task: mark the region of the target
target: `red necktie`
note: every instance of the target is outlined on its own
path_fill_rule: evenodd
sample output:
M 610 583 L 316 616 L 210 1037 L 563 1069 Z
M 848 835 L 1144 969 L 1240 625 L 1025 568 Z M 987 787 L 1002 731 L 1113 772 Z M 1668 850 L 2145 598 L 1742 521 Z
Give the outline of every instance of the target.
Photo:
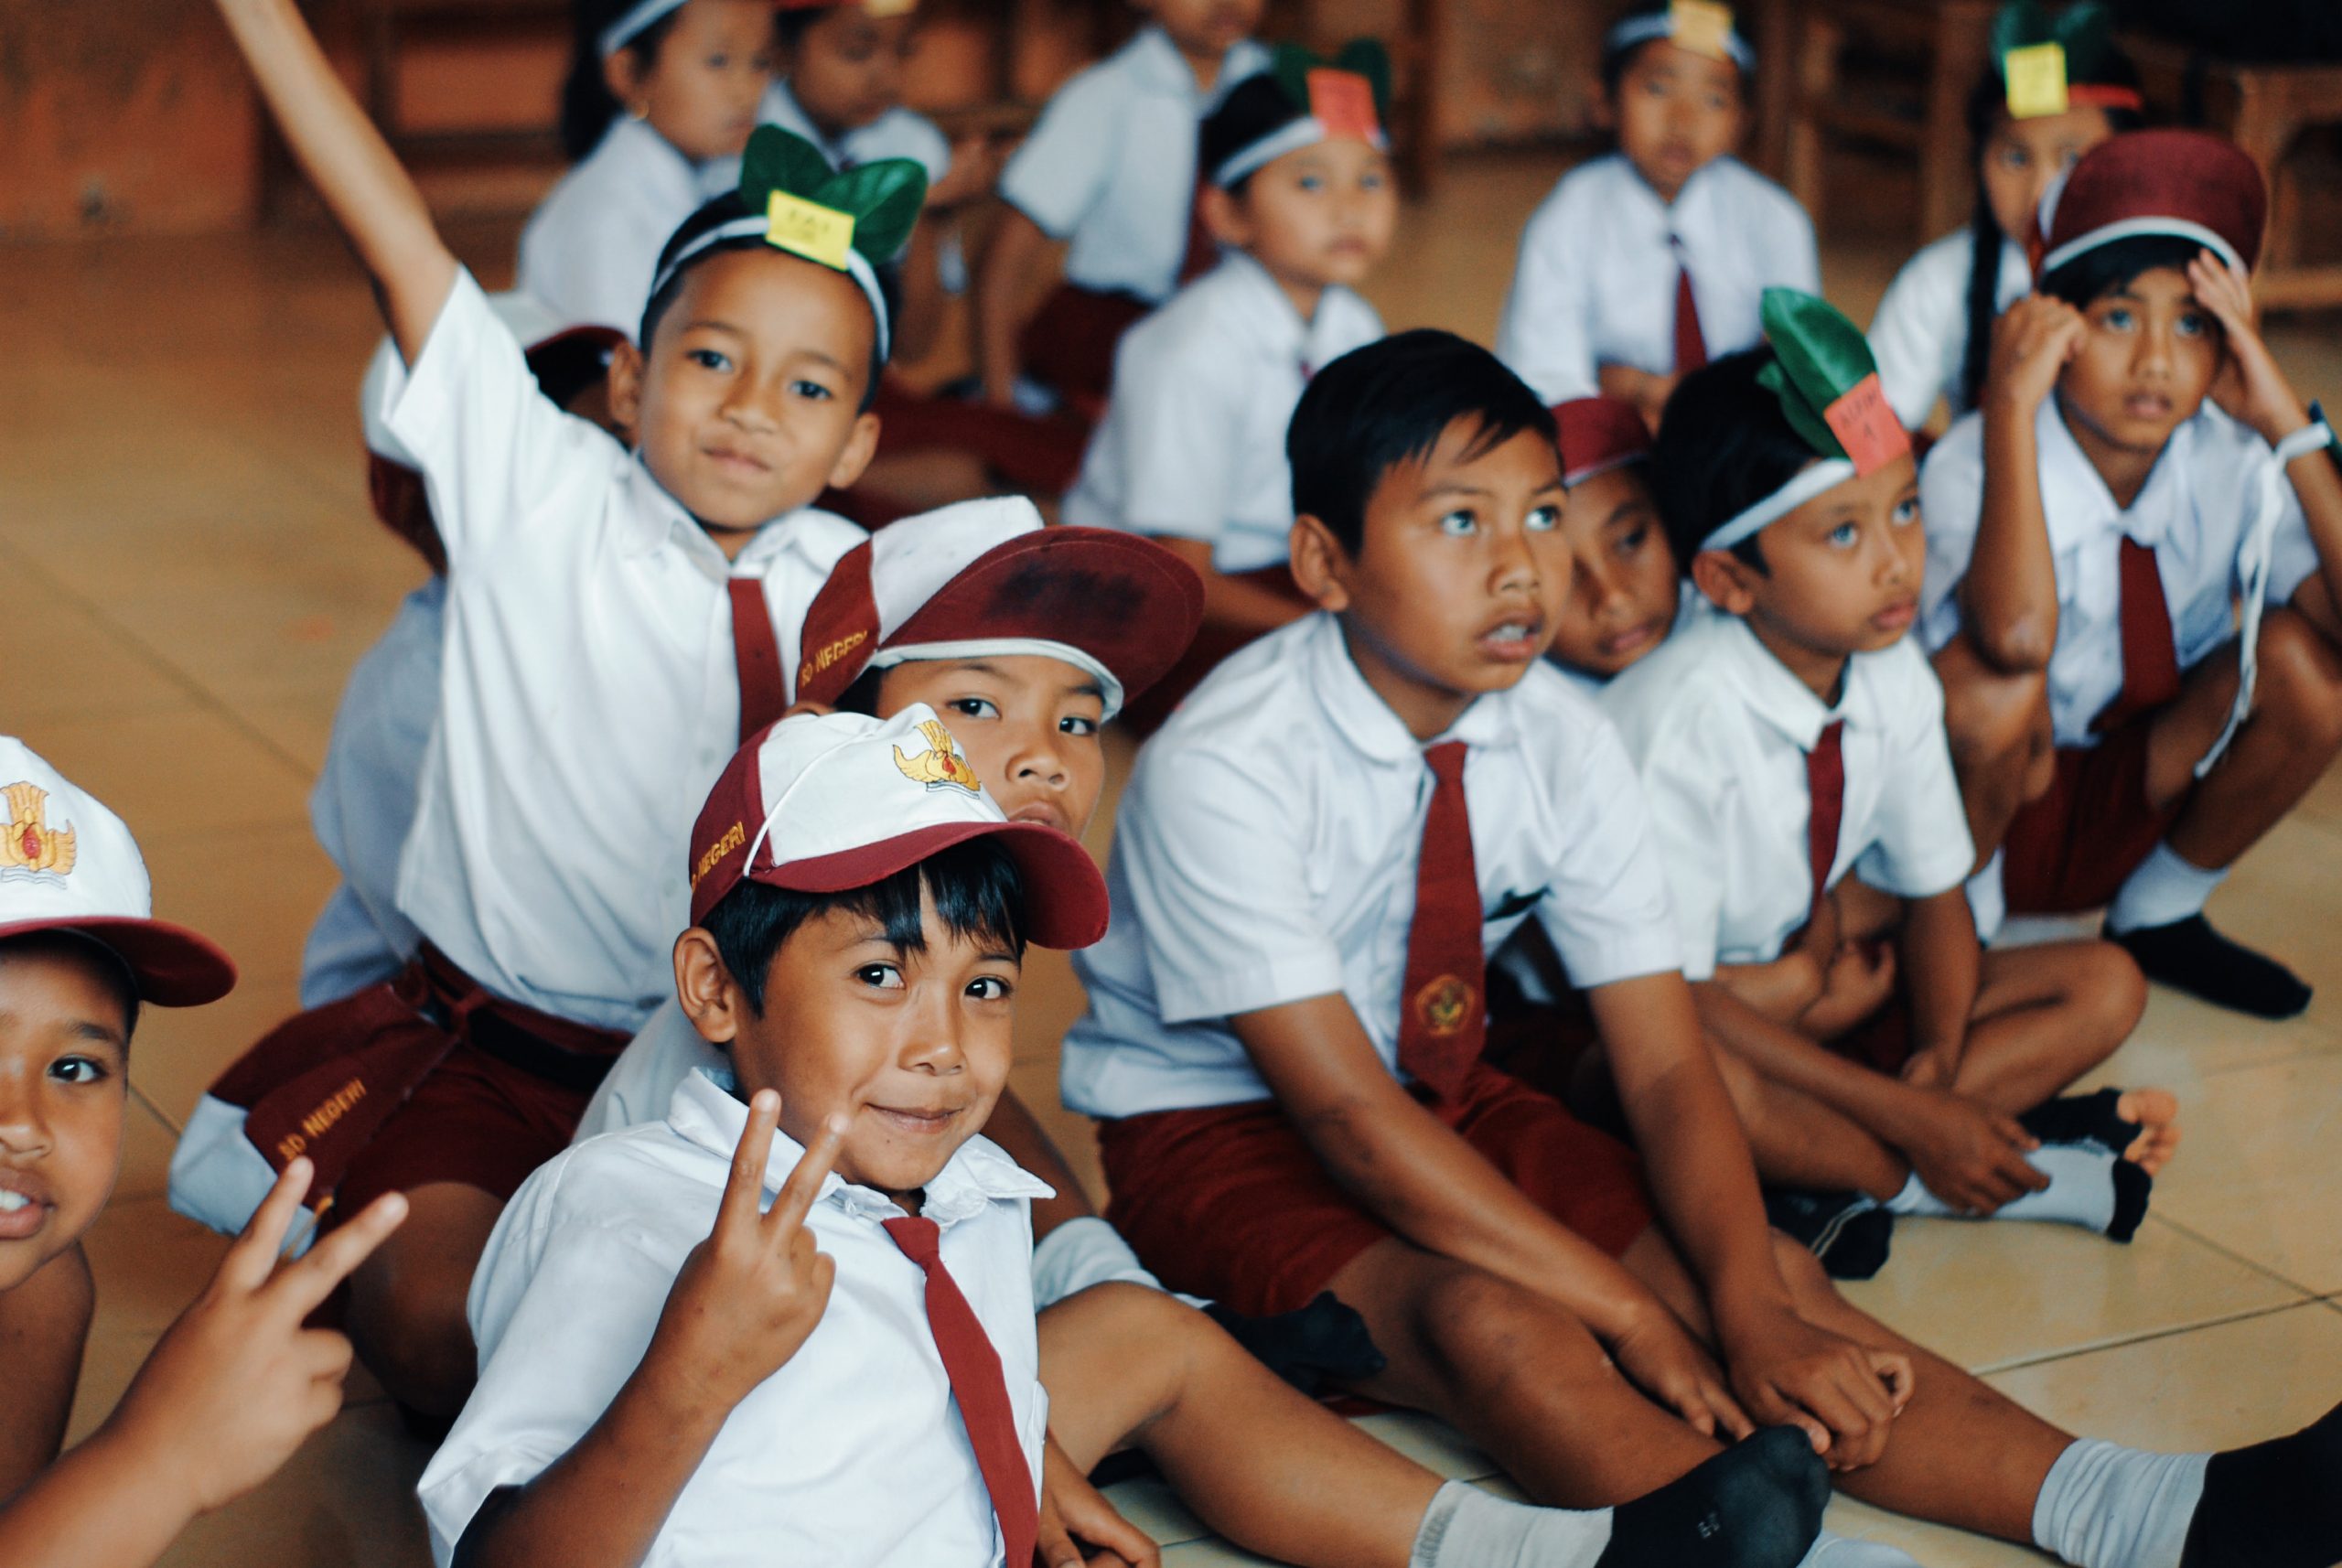
M 882 1222 L 902 1251 L 921 1268 L 926 1279 L 925 1301 L 929 1325 L 998 1520 L 1004 1545 L 1006 1568 L 1024 1568 L 1032 1562 L 1037 1532 L 1036 1490 L 1005 1386 L 999 1358 L 977 1316 L 940 1258 L 940 1228 L 926 1218 L 899 1217 Z
M 2147 712 L 2167 704 L 2178 694 L 2181 682 L 2173 629 L 2155 552 L 2125 536 L 2120 540 L 2120 630 L 2122 651 L 2122 682 L 2118 694 L 2092 723 L 2094 731 L 2110 731 Z
M 1837 854 L 1843 811 L 1845 775 L 1842 750 L 1843 721 L 1832 721 L 1822 731 L 1805 758 L 1810 801 L 1808 843 L 1812 891 L 1811 914 L 1818 914 L 1827 891 L 1829 875 Z
M 1679 376 L 1704 366 L 1709 361 L 1692 281 L 1681 240 L 1671 234 L 1669 242 L 1677 261 L 1679 270 L 1673 321 L 1674 355 L 1673 371 Z
M 779 718 L 788 705 L 787 683 L 761 578 L 735 575 L 727 580 L 736 668 L 740 695 L 739 739 L 742 743 Z
M 1463 779 L 1467 746 L 1452 740 L 1427 748 L 1423 755 L 1435 779 L 1420 850 L 1415 903 L 1411 924 L 1398 1046 L 1399 1065 L 1443 1101 L 1456 1101 L 1485 1043 L 1484 952 L 1480 898 Z

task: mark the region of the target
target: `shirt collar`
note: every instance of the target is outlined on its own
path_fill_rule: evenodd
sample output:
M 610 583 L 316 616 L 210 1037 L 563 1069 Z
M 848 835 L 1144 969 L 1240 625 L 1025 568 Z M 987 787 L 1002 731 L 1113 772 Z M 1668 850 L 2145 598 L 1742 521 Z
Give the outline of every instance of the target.
M 811 510 L 803 508 L 781 515 L 759 528 L 736 560 L 728 559 L 697 520 L 650 473 L 638 452 L 628 456 L 622 480 L 624 495 L 621 550 L 629 558 L 644 558 L 672 543 L 693 564 L 715 581 L 730 577 L 738 567 L 758 562 L 779 552 L 788 543 L 785 524 Z
M 2173 489 L 2180 481 L 2175 477 L 2189 467 L 2188 450 L 2205 416 L 2201 408 L 2175 429 L 2151 470 L 2146 484 L 2128 509 L 2121 506 L 2078 443 L 2055 395 L 2045 399 L 2036 418 L 2036 442 L 2040 454 L 2041 499 L 2053 553 L 2062 553 L 2111 528 L 2153 549 L 2168 534 L 2176 510 Z
M 1154 89 L 1196 102 L 1208 112 L 1238 82 L 1265 68 L 1268 59 L 1267 51 L 1252 38 L 1239 39 L 1224 55 L 1211 92 L 1202 93 L 1193 72 L 1169 36 L 1158 24 L 1149 24 L 1142 28 L 1124 48 L 1122 54 L 1141 80 Z
M 1859 729 L 1882 718 L 1872 673 L 1878 654 L 1856 653 L 1847 660 L 1837 706 L 1826 704 L 1753 634 L 1745 618 L 1718 610 L 1703 618 L 1702 624 L 1720 645 L 1716 665 L 1736 682 L 1754 713 L 1804 751 L 1810 751 L 1829 724 L 1841 721 Z
M 1052 1197 L 1052 1189 L 1017 1165 L 993 1144 L 977 1136 L 962 1144 L 927 1187 L 921 1213 L 943 1229 L 979 1216 L 994 1202 Z M 728 1069 L 694 1069 L 674 1090 L 667 1121 L 674 1134 L 729 1165 L 747 1124 L 747 1108 L 733 1092 L 736 1084 Z M 876 1190 L 849 1183 L 833 1172 L 825 1177 L 817 1202 L 830 1205 L 853 1217 L 878 1223 L 906 1212 L 892 1199 Z M 803 1147 L 777 1128 L 767 1161 L 764 1187 L 776 1193 L 803 1156 Z
M 763 108 L 763 118 L 786 129 L 814 145 L 834 168 L 842 169 L 849 165 L 850 157 L 843 137 L 833 141 L 818 129 L 795 98 L 790 83 L 783 79 L 774 81 L 768 90 Z
M 1663 199 L 1622 151 L 1611 155 L 1617 183 L 1628 193 L 1622 199 L 1631 202 L 1640 214 L 1665 232 L 1681 235 L 1687 224 L 1697 224 L 1712 199 L 1709 193 L 1717 183 L 1716 169 L 1728 160 L 1720 157 L 1702 166 L 1689 177 L 1672 203 Z
M 1519 740 L 1519 727 L 1513 714 L 1513 689 L 1484 694 L 1474 701 L 1445 733 L 1429 742 L 1418 741 L 1397 715 L 1366 681 L 1350 654 L 1337 616 L 1318 611 L 1305 633 L 1311 688 L 1336 732 L 1368 760 L 1387 766 L 1419 766 L 1424 747 L 1442 741 L 1460 739 L 1475 749 L 1510 747 Z M 1532 666 L 1524 680 L 1547 678 L 1547 673 Z

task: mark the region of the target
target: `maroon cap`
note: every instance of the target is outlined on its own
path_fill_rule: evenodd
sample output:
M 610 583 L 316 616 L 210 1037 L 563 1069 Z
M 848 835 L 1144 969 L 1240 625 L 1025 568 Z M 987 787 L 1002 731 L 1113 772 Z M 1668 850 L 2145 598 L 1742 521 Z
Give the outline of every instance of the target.
M 2044 276 L 2090 251 L 2129 237 L 2156 235 L 2192 240 L 2220 254 L 2239 270 L 2249 272 L 2258 260 L 2267 213 L 2267 188 L 2261 173 L 2250 156 L 2231 142 L 2199 131 L 2147 130 L 2115 136 L 2086 153 L 2046 204 L 2046 252 L 2038 273 Z
M 1606 395 L 1577 398 L 1553 405 L 1563 461 L 1564 485 L 1573 488 L 1603 472 L 1649 456 L 1653 439 L 1640 413 L 1632 404 Z

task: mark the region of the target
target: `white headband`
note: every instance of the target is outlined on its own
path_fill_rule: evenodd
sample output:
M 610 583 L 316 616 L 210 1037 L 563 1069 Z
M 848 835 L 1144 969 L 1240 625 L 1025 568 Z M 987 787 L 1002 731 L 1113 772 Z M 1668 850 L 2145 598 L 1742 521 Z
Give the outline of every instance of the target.
M 1703 540 L 1701 550 L 1727 549 L 1756 535 L 1765 527 L 1833 488 L 1858 476 L 1854 463 L 1841 457 L 1820 459 L 1803 469 L 1781 489 L 1724 522 Z
M 686 0 L 639 0 L 597 36 L 597 47 L 604 59 L 615 56 L 638 36 L 666 16 L 681 8 Z
M 1098 681 L 1101 698 L 1101 722 L 1110 722 L 1121 712 L 1125 695 L 1121 682 L 1092 655 L 1070 645 L 1044 639 L 1010 637 L 968 639 L 922 642 L 881 649 L 871 656 L 865 668 L 875 671 L 904 663 L 981 659 L 989 656 L 1040 656 L 1060 660 L 1085 671 Z
M 697 238 L 677 253 L 655 276 L 645 300 L 657 297 L 688 263 L 719 243 L 746 237 L 766 237 L 772 225 L 768 215 L 752 213 L 728 220 Z M 846 271 L 865 295 L 876 321 L 877 355 L 882 362 L 888 358 L 890 349 L 890 322 L 885 298 L 875 269 L 862 253 L 849 245 L 846 250 Z
M 2039 275 L 2045 277 L 2087 252 L 2134 236 L 2162 236 L 2193 241 L 2216 253 L 2241 276 L 2250 273 L 2240 255 L 2229 242 L 2206 226 L 2174 218 L 2148 216 L 2120 220 L 2083 233 L 2044 256 Z
M 1604 38 L 1605 54 L 1617 55 L 1643 43 L 1662 38 L 1672 39 L 1674 33 L 1672 16 L 1666 13 L 1629 17 L 1617 24 Z M 1753 73 L 1756 64 L 1754 51 L 1735 26 L 1725 36 L 1724 45 L 1734 62 L 1743 72 Z
M 1310 114 L 1283 126 L 1227 157 L 1209 176 L 1213 186 L 1228 188 L 1280 156 L 1332 139 L 1325 123 Z M 1388 137 L 1378 128 L 1370 143 L 1379 151 L 1388 151 Z

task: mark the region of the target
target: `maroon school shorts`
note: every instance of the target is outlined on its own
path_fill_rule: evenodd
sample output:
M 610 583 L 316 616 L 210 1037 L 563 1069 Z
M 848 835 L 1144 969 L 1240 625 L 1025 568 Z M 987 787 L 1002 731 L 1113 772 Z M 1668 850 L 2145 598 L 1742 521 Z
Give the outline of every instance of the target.
M 2145 785 L 2151 715 L 2143 715 L 2107 734 L 2095 747 L 2058 749 L 2054 780 L 2047 794 L 2019 810 L 2004 842 L 2004 887 L 2008 909 L 2016 914 L 2073 913 L 2104 906 L 2166 832 L 2178 807 L 2159 811 L 2148 802 Z
M 1100 1124 L 1101 1154 L 1112 1197 L 1106 1217 L 1168 1287 L 1225 1302 L 1248 1316 L 1298 1310 L 1311 1301 L 1347 1263 L 1393 1232 L 1338 1186 L 1273 1100 L 1130 1117 Z M 1652 1213 L 1638 1158 L 1623 1143 L 1576 1120 L 1557 1101 L 1485 1063 L 1475 1063 L 1449 1124 L 1555 1220 L 1616 1257 L 1650 1226 Z

